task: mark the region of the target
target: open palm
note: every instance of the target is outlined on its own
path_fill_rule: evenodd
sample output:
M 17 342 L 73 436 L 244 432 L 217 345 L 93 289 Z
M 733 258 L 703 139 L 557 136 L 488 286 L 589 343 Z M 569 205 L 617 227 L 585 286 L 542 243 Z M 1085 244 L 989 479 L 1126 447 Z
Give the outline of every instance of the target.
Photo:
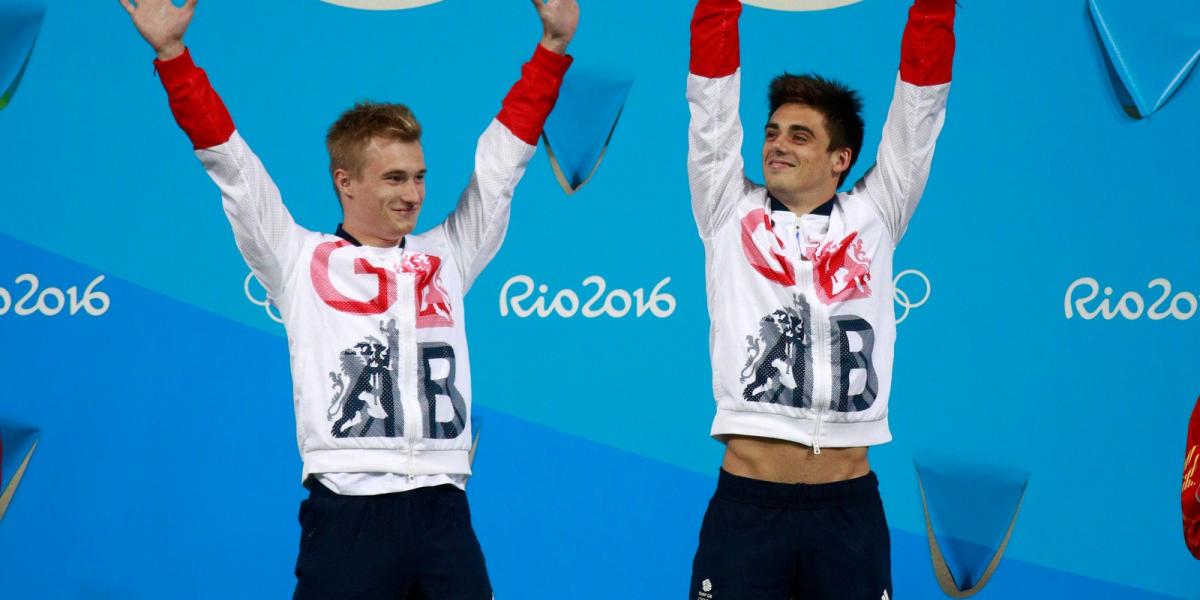
M 175 49 L 182 50 L 182 38 L 194 14 L 197 0 L 187 0 L 182 7 L 178 7 L 170 0 L 127 0 L 119 0 L 131 17 L 135 26 L 140 34 L 160 55 Z

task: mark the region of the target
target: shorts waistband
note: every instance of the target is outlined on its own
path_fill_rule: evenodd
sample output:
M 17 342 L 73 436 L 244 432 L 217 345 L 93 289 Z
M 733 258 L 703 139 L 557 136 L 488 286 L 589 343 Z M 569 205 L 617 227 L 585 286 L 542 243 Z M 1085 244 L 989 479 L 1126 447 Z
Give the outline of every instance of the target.
M 405 491 L 370 495 L 342 495 L 334 492 L 324 485 L 314 476 L 309 476 L 304 483 L 304 487 L 308 489 L 310 499 L 324 498 L 329 499 L 348 499 L 366 502 L 371 501 L 386 501 L 392 499 L 410 499 L 460 494 L 466 495 L 461 489 L 451 484 L 423 487 Z
M 855 504 L 879 500 L 877 476 L 873 471 L 854 479 L 822 484 L 789 484 L 765 481 L 734 475 L 722 469 L 719 474 L 715 497 L 746 504 L 784 508 L 806 509 Z

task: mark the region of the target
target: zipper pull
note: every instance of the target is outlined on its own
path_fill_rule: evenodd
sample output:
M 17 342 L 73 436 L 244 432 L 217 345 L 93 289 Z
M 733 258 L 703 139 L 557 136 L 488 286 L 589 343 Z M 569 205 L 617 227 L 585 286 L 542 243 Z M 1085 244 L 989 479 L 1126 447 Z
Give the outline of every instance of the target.
M 820 444 L 818 439 L 814 438 L 813 445 L 813 451 L 814 455 L 821 455 L 821 449 Z

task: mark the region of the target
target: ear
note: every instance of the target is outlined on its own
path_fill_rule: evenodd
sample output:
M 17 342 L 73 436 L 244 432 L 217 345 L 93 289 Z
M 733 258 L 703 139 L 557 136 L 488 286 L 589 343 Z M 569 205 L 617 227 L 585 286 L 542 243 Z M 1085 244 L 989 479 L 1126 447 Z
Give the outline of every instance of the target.
M 842 148 L 837 150 L 833 151 L 832 156 L 833 160 L 832 165 L 835 177 L 839 177 L 850 168 L 853 153 L 850 148 Z
M 341 200 L 353 198 L 353 178 L 348 171 L 339 168 L 335 170 L 332 176 L 335 188 L 338 192 Z

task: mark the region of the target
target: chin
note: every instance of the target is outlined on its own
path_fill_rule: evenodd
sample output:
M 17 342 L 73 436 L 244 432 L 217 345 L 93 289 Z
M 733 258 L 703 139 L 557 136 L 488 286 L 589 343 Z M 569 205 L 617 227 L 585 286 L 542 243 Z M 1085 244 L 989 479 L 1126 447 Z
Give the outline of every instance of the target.
M 777 181 L 770 178 L 766 178 L 765 185 L 767 188 L 769 193 L 777 197 L 781 195 L 787 195 L 791 190 L 790 186 L 786 185 L 786 183 Z
M 415 219 L 414 221 L 406 224 L 398 224 L 394 227 L 393 231 L 398 237 L 402 237 L 406 235 L 410 234 L 414 231 L 415 227 Z

